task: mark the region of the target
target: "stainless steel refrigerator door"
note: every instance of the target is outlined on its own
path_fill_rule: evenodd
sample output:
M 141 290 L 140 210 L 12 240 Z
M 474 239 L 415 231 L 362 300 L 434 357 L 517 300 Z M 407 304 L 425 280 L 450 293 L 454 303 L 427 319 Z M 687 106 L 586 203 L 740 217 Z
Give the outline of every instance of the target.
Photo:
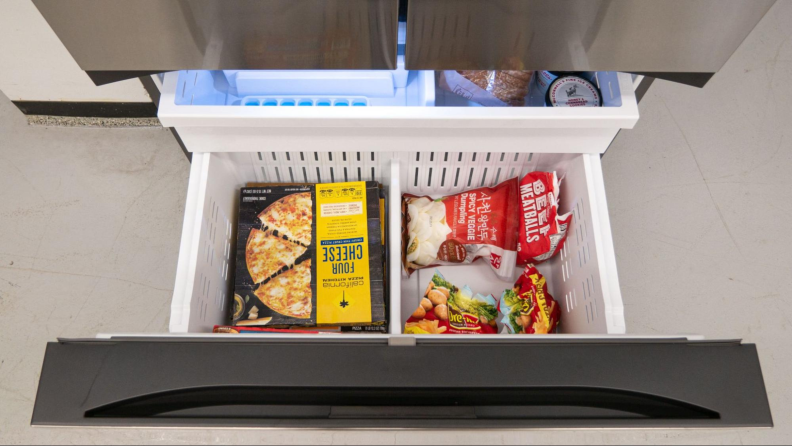
M 398 25 L 398 0 L 34 0 L 35 4 L 82 69 L 86 71 L 141 71 L 158 72 L 185 69 L 395 69 Z
M 585 71 L 594 70 L 655 73 L 714 73 L 720 69 L 773 4 L 773 0 L 459 0 L 410 0 L 408 8 L 406 62 L 408 69 L 472 69 Z
M 48 344 L 32 419 L 32 425 L 67 426 L 292 427 L 357 428 L 527 428 L 770 427 L 773 423 L 755 346 L 732 342 L 694 342 L 683 340 L 616 339 L 523 341 L 513 338 L 498 342 L 477 342 L 473 339 L 419 341 L 417 345 L 389 346 L 386 340 L 352 339 L 340 344 L 337 339 L 266 340 L 230 335 L 211 339 L 145 338 L 121 340 L 66 341 Z

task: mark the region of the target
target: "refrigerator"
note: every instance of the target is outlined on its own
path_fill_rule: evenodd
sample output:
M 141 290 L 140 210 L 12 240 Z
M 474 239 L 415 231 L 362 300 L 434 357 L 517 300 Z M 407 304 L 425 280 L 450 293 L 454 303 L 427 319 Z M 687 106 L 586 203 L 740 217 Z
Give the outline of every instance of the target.
M 717 72 L 774 2 L 729 0 L 409 0 L 35 0 L 36 5 L 85 72 L 98 82 L 153 74 L 161 123 L 175 131 L 192 159 L 168 333 L 157 334 L 111 333 L 88 339 L 57 339 L 47 345 L 32 421 L 36 426 L 292 428 L 694 428 L 773 427 L 756 346 L 737 339 L 707 339 L 693 334 L 641 335 L 625 324 L 625 303 L 642 295 L 621 295 L 601 161 L 614 137 L 638 123 L 638 99 L 652 77 L 701 86 Z M 386 192 L 388 332 L 379 334 L 304 334 L 218 335 L 211 328 L 228 323 L 233 287 L 239 189 L 247 183 L 314 183 L 371 180 L 381 182 Z M 403 334 L 404 323 L 416 307 L 433 269 L 404 274 L 401 259 L 401 194 L 445 196 L 537 171 L 556 171 L 561 178 L 559 212 L 574 215 L 562 252 L 539 267 L 562 311 L 559 333 L 527 336 L 490 335 L 470 336 Z M 442 70 L 499 70 L 585 71 L 602 92 L 603 107 L 483 107 L 441 87 Z M 494 279 L 486 263 L 441 268 L 447 279 L 493 293 L 512 284 Z

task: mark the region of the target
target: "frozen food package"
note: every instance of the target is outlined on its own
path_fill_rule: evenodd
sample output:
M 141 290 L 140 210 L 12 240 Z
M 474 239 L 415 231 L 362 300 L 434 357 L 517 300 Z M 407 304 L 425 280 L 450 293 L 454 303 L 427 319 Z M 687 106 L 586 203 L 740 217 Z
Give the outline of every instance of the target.
M 383 325 L 365 325 L 308 327 L 298 326 L 278 328 L 271 328 L 259 326 L 225 326 L 215 325 L 212 333 L 231 334 L 253 334 L 269 333 L 303 334 L 366 333 L 387 333 L 387 326 Z
M 518 334 L 546 334 L 555 332 L 560 318 L 560 309 L 556 302 L 548 292 L 546 280 L 540 272 L 533 265 L 529 265 L 520 276 L 512 289 L 505 290 L 499 302 L 499 311 L 502 315 L 501 321 L 509 333 Z
M 530 87 L 530 99 L 533 99 L 531 106 L 546 106 L 546 96 L 551 84 L 560 77 L 571 76 L 577 77 L 595 83 L 596 81 L 596 72 L 581 72 L 549 71 L 540 71 L 534 71 L 534 77 Z M 574 107 L 574 102 L 567 105 Z M 564 106 L 557 103 L 556 106 Z M 573 94 L 570 98 L 575 98 Z
M 494 296 L 488 295 L 474 294 L 470 287 L 464 286 L 460 289 L 446 280 L 439 271 L 436 271 L 425 291 L 419 305 L 406 322 L 404 333 L 409 334 L 493 334 L 497 333 L 498 303 Z
M 496 275 L 507 280 L 512 280 L 516 263 L 519 219 L 518 181 L 515 177 L 490 188 L 479 188 L 435 199 L 430 197 L 404 194 L 402 205 L 402 258 L 405 269 L 409 274 L 418 269 L 440 265 L 468 264 L 479 258 L 486 258 Z
M 519 230 L 520 234 L 518 248 L 518 265 L 537 264 L 544 262 L 557 253 L 563 247 L 572 218 L 572 213 L 558 215 L 559 193 L 559 182 L 555 172 L 540 172 L 536 171 L 527 174 L 520 182 L 520 196 L 522 223 Z
M 295 333 L 310 334 L 319 334 L 319 331 L 307 330 L 300 330 L 285 328 L 280 329 L 276 328 L 257 327 L 255 326 L 250 327 L 236 326 L 225 326 L 215 325 L 212 332 L 216 334 L 244 334 L 281 333 L 293 334 Z
M 545 105 L 551 107 L 601 107 L 603 103 L 602 93 L 594 83 L 580 76 L 570 75 L 565 75 L 557 78 L 550 83 L 545 94 Z
M 501 71 L 461 70 L 463 71 L 448 70 L 440 72 L 439 87 L 472 101 L 485 106 L 524 106 L 533 71 L 505 70 Z
M 262 185 L 242 188 L 240 195 L 234 301 L 232 315 L 233 325 L 241 327 L 260 326 L 276 327 L 287 326 L 353 326 L 386 325 L 382 235 L 380 217 L 379 183 L 362 181 L 342 183 L 275 185 Z

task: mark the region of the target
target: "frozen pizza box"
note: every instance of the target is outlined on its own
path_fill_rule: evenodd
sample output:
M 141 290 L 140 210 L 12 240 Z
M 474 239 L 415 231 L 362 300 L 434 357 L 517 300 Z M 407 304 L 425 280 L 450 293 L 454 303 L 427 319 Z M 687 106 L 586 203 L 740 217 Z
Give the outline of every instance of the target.
M 351 327 L 384 326 L 386 322 L 383 257 L 379 185 L 375 181 L 319 184 L 263 184 L 242 188 L 240 195 L 234 301 L 232 314 L 233 324 L 237 326 L 346 326 Z

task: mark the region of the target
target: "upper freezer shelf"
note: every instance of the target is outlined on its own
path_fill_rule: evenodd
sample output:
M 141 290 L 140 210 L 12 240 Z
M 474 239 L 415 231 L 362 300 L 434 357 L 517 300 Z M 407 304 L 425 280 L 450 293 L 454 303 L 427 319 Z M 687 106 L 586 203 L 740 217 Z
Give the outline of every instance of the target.
M 639 118 L 632 75 L 608 71 L 591 73 L 590 78 L 602 93 L 602 107 L 543 107 L 539 106 L 485 107 L 439 87 L 442 80 L 441 72 L 404 70 L 404 56 L 398 55 L 398 69 L 387 71 L 184 71 L 167 73 L 164 78 L 158 116 L 165 127 L 175 127 L 190 152 L 285 151 L 451 151 L 474 152 L 493 150 L 510 152 L 529 151 L 536 153 L 603 153 L 620 129 L 632 128 Z M 530 92 L 526 105 L 537 104 Z
M 187 70 L 178 72 L 176 95 L 174 102 L 177 106 L 330 107 L 388 106 L 393 107 L 463 107 L 506 106 L 498 99 L 508 95 L 520 100 L 512 106 L 545 107 L 545 95 L 550 83 L 557 76 L 546 73 L 533 75 L 529 72 L 508 72 L 487 78 L 466 76 L 453 71 L 409 71 L 404 68 L 404 57 L 399 55 L 397 69 L 389 71 L 347 71 L 335 70 L 313 71 L 289 71 L 231 70 L 205 71 Z M 581 73 L 585 81 L 590 81 L 601 96 L 601 107 L 619 107 L 623 105 L 618 73 L 612 72 Z M 493 103 L 477 100 L 476 93 L 486 94 Z M 524 77 L 511 76 L 507 73 L 521 73 Z M 478 86 L 467 78 L 477 81 Z
M 187 71 L 178 71 L 177 90 L 174 102 L 177 106 L 227 106 L 302 107 L 334 107 L 387 106 L 398 107 L 434 105 L 434 89 L 433 72 L 423 71 L 407 71 L 404 67 L 404 57 L 399 55 L 398 69 L 389 71 L 348 71 L 334 70 L 312 71 L 257 71 L 253 70 Z

